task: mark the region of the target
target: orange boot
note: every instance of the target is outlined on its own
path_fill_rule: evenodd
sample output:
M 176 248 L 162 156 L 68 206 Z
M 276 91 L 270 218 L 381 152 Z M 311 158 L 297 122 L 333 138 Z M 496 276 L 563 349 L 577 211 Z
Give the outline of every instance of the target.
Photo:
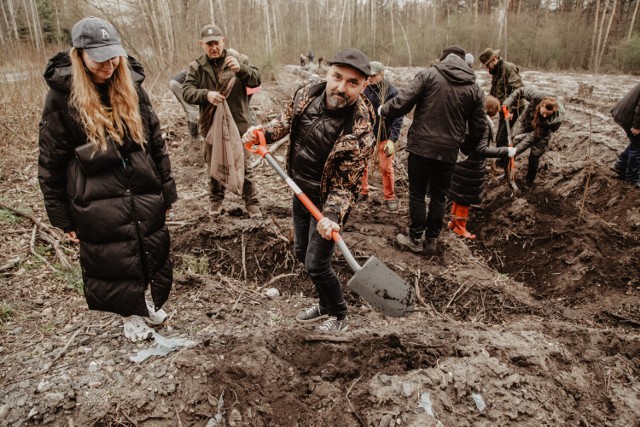
M 448 225 L 450 229 L 461 237 L 466 238 L 472 240 L 476 240 L 476 235 L 469 232 L 466 228 L 466 223 L 468 218 L 469 212 L 469 206 L 460 205 L 453 201 L 452 206 L 452 220 Z

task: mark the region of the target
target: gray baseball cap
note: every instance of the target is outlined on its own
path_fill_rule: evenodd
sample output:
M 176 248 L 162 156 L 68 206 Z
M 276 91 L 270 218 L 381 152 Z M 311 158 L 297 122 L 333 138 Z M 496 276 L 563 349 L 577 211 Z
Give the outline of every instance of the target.
M 91 16 L 78 21 L 72 29 L 72 43 L 73 47 L 86 51 L 90 59 L 96 62 L 104 62 L 118 56 L 128 56 L 121 44 L 121 40 L 112 24 L 102 19 Z

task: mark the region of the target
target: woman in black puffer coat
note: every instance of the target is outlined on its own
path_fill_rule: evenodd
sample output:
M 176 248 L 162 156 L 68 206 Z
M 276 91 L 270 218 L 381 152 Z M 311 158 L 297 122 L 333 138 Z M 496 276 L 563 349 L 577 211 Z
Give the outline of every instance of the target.
M 466 223 L 468 218 L 470 205 L 480 203 L 484 186 L 486 158 L 513 157 L 516 152 L 516 148 L 506 147 L 495 147 L 490 145 L 493 140 L 493 124 L 490 118 L 498 113 L 500 106 L 498 99 L 492 96 L 487 96 L 485 100 L 485 109 L 488 115 L 486 130 L 477 148 L 464 160 L 456 163 L 448 195 L 448 199 L 452 202 L 451 220 L 448 224 L 448 228 L 462 237 L 473 240 L 477 237 L 466 229 Z
M 142 66 L 134 59 L 126 55 L 115 30 L 107 21 L 91 17 L 80 20 L 72 30 L 73 46 L 72 51 L 59 53 L 49 60 L 44 76 L 50 88 L 46 98 L 39 132 L 39 180 L 48 216 L 52 225 L 61 228 L 72 242 L 79 243 L 85 296 L 90 309 L 113 312 L 131 318 L 125 318 L 125 335 L 132 340 L 149 338 L 151 331 L 138 316 L 144 316 L 157 324 L 167 316 L 161 308 L 168 298 L 172 283 L 172 268 L 169 257 L 170 239 L 165 222 L 166 212 L 177 199 L 176 189 L 158 118 L 152 110 L 148 96 L 141 86 L 144 76 Z M 145 298 L 146 289 L 150 287 L 150 296 Z

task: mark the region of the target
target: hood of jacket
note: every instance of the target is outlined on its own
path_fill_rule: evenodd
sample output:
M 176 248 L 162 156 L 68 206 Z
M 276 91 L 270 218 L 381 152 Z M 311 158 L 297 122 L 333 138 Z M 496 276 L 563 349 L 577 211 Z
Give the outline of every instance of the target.
M 475 82 L 476 78 L 475 74 L 465 61 L 456 55 L 454 54 L 450 54 L 442 61 L 433 67 L 448 81 L 453 84 L 471 84 Z
M 71 82 L 72 68 L 70 56 L 68 51 L 64 51 L 56 54 L 50 59 L 45 69 L 43 76 L 47 84 L 50 88 L 64 92 L 70 92 L 71 86 Z M 140 85 L 145 80 L 144 68 L 135 58 L 128 56 L 131 71 L 133 80 L 136 85 Z

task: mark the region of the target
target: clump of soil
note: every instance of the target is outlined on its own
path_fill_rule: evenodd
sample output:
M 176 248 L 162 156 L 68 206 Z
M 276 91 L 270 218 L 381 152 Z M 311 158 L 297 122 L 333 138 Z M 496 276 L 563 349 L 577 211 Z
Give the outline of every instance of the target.
M 248 219 L 239 196 L 228 194 L 221 218 L 210 217 L 199 143 L 191 141 L 177 103 L 168 93 L 153 96 L 164 128 L 181 199 L 175 204 L 170 224 L 176 285 L 165 308 L 171 318 L 156 331 L 166 337 L 190 338 L 196 345 L 134 364 L 129 358 L 152 345 L 125 341 L 119 317 L 87 310 L 80 292 L 76 249 L 64 243 L 61 249 L 76 267 L 62 268 L 51 243 L 33 232 L 34 220 L 47 223 L 35 180 L 34 148 L 25 143 L 3 148 L 1 184 L 16 196 L 2 203 L 31 214 L 31 218 L 0 209 L 3 247 L 9 248 L 0 260 L 5 286 L 0 287 L 0 359 L 4 368 L 0 378 L 0 425 L 8 425 L 183 426 L 292 426 L 589 425 L 630 426 L 640 420 L 640 301 L 637 190 L 614 178 L 607 168 L 625 144 L 624 135 L 607 116 L 607 106 L 634 84 L 632 78 L 551 75 L 525 72 L 525 83 L 551 88 L 566 100 L 567 118 L 545 156 L 536 188 L 515 194 L 490 171 L 484 203 L 473 208 L 469 228 L 479 236 L 476 242 L 466 242 L 443 229 L 436 256 L 430 257 L 400 251 L 394 244 L 396 234 L 407 230 L 407 189 L 404 144 L 410 117 L 406 119 L 395 165 L 400 212 L 385 211 L 377 167 L 371 165 L 373 191 L 367 202 L 357 204 L 342 235 L 360 263 L 375 255 L 417 289 L 416 311 L 407 318 L 386 318 L 345 286 L 353 272 L 338 252 L 333 265 L 344 284 L 350 311 L 350 330 L 338 336 L 317 333 L 316 326 L 295 323 L 295 313 L 315 302 L 314 288 L 292 252 L 291 193 L 264 162 L 258 165 L 263 220 Z M 312 75 L 292 66 L 251 100 L 259 118 L 271 118 L 301 80 Z M 416 69 L 390 69 L 389 76 L 400 87 L 410 81 Z M 578 81 L 595 85 L 594 96 L 586 100 L 575 97 Z M 518 174 L 524 176 L 527 160 L 518 158 Z M 283 162 L 283 148 L 273 154 Z M 486 72 L 479 79 L 486 86 Z

